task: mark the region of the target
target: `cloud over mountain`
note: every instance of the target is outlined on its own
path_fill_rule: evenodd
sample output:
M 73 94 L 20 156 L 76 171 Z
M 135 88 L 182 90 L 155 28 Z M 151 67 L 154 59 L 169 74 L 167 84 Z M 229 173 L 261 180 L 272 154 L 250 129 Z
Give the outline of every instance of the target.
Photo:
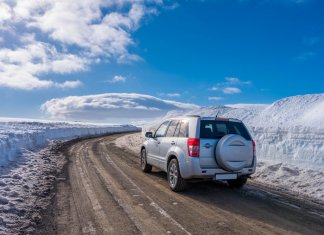
M 134 93 L 107 93 L 103 94 L 83 96 L 71 96 L 62 98 L 52 99 L 46 102 L 41 106 L 41 110 L 46 114 L 53 118 L 63 119 L 92 120 L 99 120 L 101 121 L 122 118 L 132 119 L 147 118 L 147 119 L 165 115 L 169 110 L 189 110 L 199 108 L 199 106 L 193 104 L 161 99 L 153 96 Z

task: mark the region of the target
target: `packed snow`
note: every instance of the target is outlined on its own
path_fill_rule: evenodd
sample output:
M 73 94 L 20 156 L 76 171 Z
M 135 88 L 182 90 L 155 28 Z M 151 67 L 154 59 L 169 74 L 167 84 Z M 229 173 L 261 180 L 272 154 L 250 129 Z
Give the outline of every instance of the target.
M 51 142 L 50 147 L 33 152 L 27 152 L 22 153 L 18 161 L 13 162 L 8 166 L 0 168 L 0 234 L 31 234 L 42 219 L 41 212 L 46 209 L 54 195 L 53 193 L 53 189 L 57 174 L 63 166 L 65 162 L 64 156 L 56 153 L 54 148 L 58 143 Z
M 269 105 L 257 104 L 238 104 L 215 106 L 203 107 L 189 111 L 184 111 L 178 110 L 169 112 L 165 117 L 144 126 L 143 131 L 155 129 L 162 119 L 171 118 L 177 116 L 196 114 L 202 116 L 212 116 L 237 118 L 243 121 L 250 131 L 257 144 L 257 149 L 258 165 L 254 180 L 271 186 L 289 190 L 301 195 L 305 195 L 318 200 L 324 201 L 324 94 L 315 94 L 313 95 L 308 95 L 288 97 L 277 101 Z M 130 148 L 134 152 L 139 153 L 139 145 L 144 139 L 143 134 L 135 134 L 120 138 L 116 143 L 120 146 Z
M 47 208 L 53 193 L 53 189 L 57 174 L 63 167 L 65 159 L 57 150 L 58 146 L 66 140 L 83 137 L 119 132 L 138 131 L 138 127 L 127 125 L 101 125 L 81 123 L 45 121 L 36 120 L 0 118 L 0 224 L 0 234 L 21 234 L 32 233 L 37 225 L 41 220 L 41 211 Z

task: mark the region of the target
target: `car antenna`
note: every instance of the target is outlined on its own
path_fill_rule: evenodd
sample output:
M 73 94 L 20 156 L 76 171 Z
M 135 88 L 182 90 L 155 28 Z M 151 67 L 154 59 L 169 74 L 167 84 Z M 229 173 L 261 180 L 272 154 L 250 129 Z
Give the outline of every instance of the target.
M 218 117 L 219 111 L 218 109 L 216 116 L 215 115 L 215 119 Z

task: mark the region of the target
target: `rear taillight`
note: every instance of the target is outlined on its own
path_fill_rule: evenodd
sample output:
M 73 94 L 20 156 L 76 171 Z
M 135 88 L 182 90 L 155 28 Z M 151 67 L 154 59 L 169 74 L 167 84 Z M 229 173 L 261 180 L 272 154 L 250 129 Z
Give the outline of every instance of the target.
M 253 157 L 256 157 L 256 143 L 253 139 L 252 141 L 253 149 Z
M 199 157 L 200 147 L 200 139 L 198 138 L 188 138 L 187 144 L 188 150 L 188 156 L 193 157 Z

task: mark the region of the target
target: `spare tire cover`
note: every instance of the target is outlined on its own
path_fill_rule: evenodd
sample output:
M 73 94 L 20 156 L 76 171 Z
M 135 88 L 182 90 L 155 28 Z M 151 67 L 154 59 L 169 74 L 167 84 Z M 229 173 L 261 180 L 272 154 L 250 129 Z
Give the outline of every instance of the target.
M 217 144 L 215 152 L 215 156 L 217 164 L 224 169 L 228 171 L 237 171 L 243 169 L 243 168 L 252 164 L 253 156 L 253 148 L 251 143 L 241 136 L 233 134 L 229 134 L 222 137 Z

